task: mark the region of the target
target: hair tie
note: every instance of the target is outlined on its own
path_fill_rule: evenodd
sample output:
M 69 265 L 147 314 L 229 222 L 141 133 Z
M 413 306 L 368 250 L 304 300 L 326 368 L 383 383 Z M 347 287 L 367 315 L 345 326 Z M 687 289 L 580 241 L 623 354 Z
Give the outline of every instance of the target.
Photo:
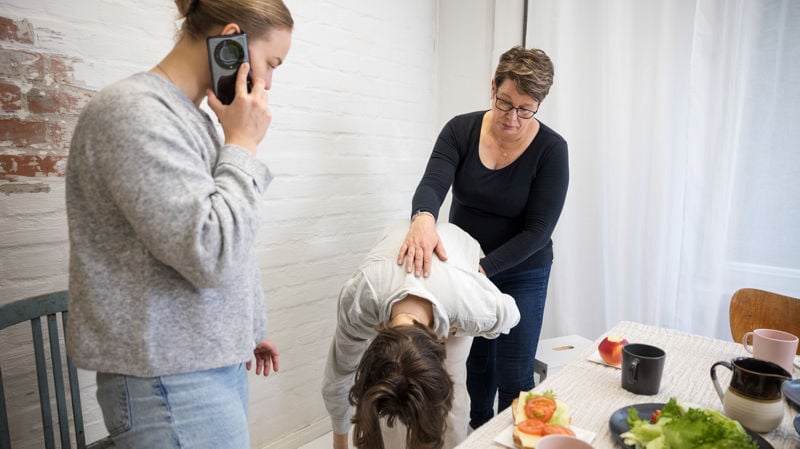
M 191 2 L 187 15 L 187 16 L 191 14 L 199 7 L 200 1 L 201 0 L 192 0 L 192 4 Z

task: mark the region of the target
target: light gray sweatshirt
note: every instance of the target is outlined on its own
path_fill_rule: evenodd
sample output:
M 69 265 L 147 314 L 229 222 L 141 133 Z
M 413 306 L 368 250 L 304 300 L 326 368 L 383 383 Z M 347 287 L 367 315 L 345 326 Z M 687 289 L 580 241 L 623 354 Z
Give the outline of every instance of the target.
M 514 299 L 501 291 L 484 275 L 477 270 L 483 253 L 477 241 L 455 225 L 447 223 L 437 224 L 437 231 L 449 256 L 445 263 L 433 255 L 430 277 L 416 277 L 396 262 L 397 254 L 409 227 L 408 221 L 403 220 L 388 227 L 353 275 L 345 284 L 340 293 L 338 305 L 337 326 L 328 355 L 324 376 L 322 394 L 335 433 L 344 434 L 348 432 L 353 411 L 348 399 L 358 365 L 371 340 L 377 335 L 377 327 L 382 322 L 389 323 L 394 303 L 410 294 L 426 299 L 432 303 L 433 315 L 433 330 L 438 336 L 447 337 L 451 328 L 455 328 L 456 335 L 481 336 L 492 339 L 510 331 L 519 321 L 520 315 Z
M 175 85 L 152 73 L 139 73 L 99 91 L 81 114 L 71 145 L 66 176 L 66 198 L 70 241 L 68 351 L 79 368 L 138 376 L 157 376 L 215 368 L 250 360 L 255 344 L 267 336 L 267 328 L 261 277 L 256 258 L 255 242 L 260 215 L 259 200 L 272 178 L 268 168 L 242 147 L 224 145 L 209 116 L 198 108 Z

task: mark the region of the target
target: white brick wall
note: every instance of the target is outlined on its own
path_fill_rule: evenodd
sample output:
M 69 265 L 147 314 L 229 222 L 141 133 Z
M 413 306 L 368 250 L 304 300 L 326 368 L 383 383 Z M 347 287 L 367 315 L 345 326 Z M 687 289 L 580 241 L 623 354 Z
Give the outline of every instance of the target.
M 341 286 L 386 221 L 408 216 L 412 194 L 440 127 L 453 113 L 487 107 L 494 46 L 507 44 L 491 32 L 493 2 L 486 0 L 445 0 L 367 1 L 345 0 L 312 1 L 286 0 L 296 22 L 292 48 L 285 64 L 275 74 L 270 99 L 274 120 L 258 153 L 276 177 L 264 198 L 264 213 L 258 252 L 263 272 L 272 337 L 281 348 L 281 372 L 267 379 L 251 377 L 251 447 L 294 447 L 330 430 L 320 393 L 323 365 L 335 323 L 336 299 Z M 36 36 L 35 46 L 42 51 L 74 59 L 74 83 L 95 90 L 130 73 L 152 67 L 172 46 L 175 10 L 172 2 L 163 0 L 3 0 L 0 17 L 31 22 Z M 15 184 L 40 184 L 50 191 L 38 193 L 0 193 L 0 304 L 35 294 L 66 288 L 68 251 L 62 177 L 17 178 Z M 29 410 L 13 417 L 12 435 L 22 447 L 41 447 L 39 418 L 33 404 L 35 382 L 22 374 L 32 362 L 28 349 L 19 346 L 30 332 L 26 329 L 0 332 L 0 362 L 4 374 L 17 376 L 6 384 L 12 410 Z M 93 396 L 93 374 L 83 372 L 82 377 L 89 439 L 101 436 L 105 432 Z

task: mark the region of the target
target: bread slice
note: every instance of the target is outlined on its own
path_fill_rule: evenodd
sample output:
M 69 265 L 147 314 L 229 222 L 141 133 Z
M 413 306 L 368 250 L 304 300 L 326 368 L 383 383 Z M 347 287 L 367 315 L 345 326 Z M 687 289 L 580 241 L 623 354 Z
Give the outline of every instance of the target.
M 521 393 L 520 397 L 516 398 L 512 401 L 512 415 L 514 420 L 514 424 L 516 425 L 528 418 L 525 413 L 525 406 L 524 408 L 525 399 L 521 396 L 528 393 Z

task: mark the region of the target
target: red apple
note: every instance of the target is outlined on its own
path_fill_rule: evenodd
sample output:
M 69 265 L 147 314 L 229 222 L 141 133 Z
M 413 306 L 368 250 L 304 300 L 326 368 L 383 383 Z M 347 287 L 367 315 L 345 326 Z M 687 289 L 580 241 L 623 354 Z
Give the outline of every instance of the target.
M 622 360 L 622 347 L 628 343 L 628 341 L 622 337 L 618 336 L 606 336 L 601 342 L 598 347 L 599 354 L 603 361 L 610 365 L 619 366 Z

